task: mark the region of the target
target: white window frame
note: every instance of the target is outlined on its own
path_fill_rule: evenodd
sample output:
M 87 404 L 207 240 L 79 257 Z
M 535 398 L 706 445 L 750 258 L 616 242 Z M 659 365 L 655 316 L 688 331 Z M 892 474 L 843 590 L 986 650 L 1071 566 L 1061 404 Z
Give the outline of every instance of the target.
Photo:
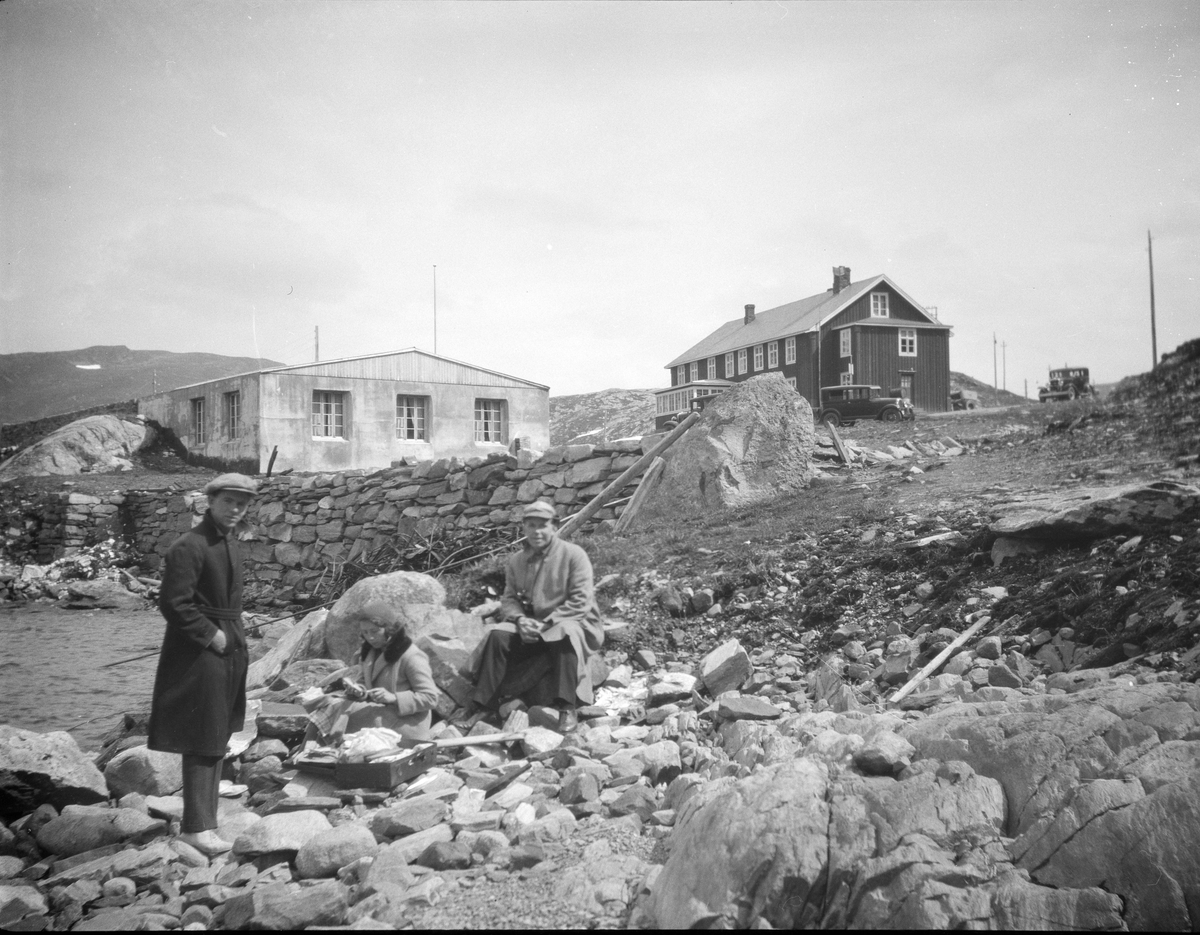
M 403 441 L 428 441 L 428 417 L 430 397 L 396 394 L 396 416 L 395 425 L 396 439 Z
M 677 372 L 676 385 L 683 385 L 686 381 L 686 365 L 679 365 L 677 368 Z
M 738 375 L 746 374 L 748 367 L 748 358 L 746 349 L 740 349 L 737 351 L 738 371 Z
M 715 357 L 710 357 L 707 362 L 707 366 L 706 370 L 707 374 L 707 379 L 714 380 L 717 378 L 717 365 Z
M 779 367 L 778 341 L 772 341 L 767 346 L 767 362 L 768 370 Z
M 905 329 L 903 328 L 898 330 L 898 351 L 900 356 L 906 356 L 913 357 L 917 356 L 917 329 Z
M 696 382 L 699 378 L 699 366 L 697 362 L 692 362 L 689 367 L 689 374 L 690 382 Z
M 875 318 L 886 318 L 890 317 L 889 301 L 889 295 L 885 292 L 876 292 L 871 294 L 870 299 L 870 317 Z
M 786 377 L 786 381 L 791 388 L 795 390 L 797 387 L 797 377 Z
M 477 443 L 494 444 L 508 444 L 507 400 L 487 398 L 477 398 L 474 402 L 474 438 Z
M 764 346 L 760 344 L 753 347 L 753 355 L 754 369 L 756 372 L 764 369 Z
M 198 397 L 190 400 L 191 406 L 192 432 L 192 445 L 203 445 L 207 443 L 206 408 L 206 401 L 204 397 Z
M 346 398 L 349 394 L 343 391 L 330 391 L 314 390 L 312 394 L 311 427 L 313 440 L 346 439 Z
M 796 361 L 796 338 L 793 336 L 785 339 L 784 350 L 785 360 L 785 364 L 794 364 Z
M 223 415 L 227 437 L 232 440 L 240 437 L 240 390 L 223 393 Z
M 729 352 L 725 354 L 725 361 L 724 374 L 726 378 L 731 378 L 735 376 L 735 356 L 733 352 Z
M 840 357 L 850 357 L 852 353 L 851 333 L 849 328 L 839 331 L 839 349 Z

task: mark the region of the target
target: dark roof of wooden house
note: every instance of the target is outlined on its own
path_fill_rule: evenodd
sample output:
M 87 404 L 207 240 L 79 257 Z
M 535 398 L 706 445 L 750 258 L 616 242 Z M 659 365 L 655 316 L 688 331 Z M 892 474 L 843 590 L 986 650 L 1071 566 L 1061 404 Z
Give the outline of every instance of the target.
M 909 296 L 884 273 L 848 285 L 835 294 L 830 290 L 758 313 L 749 325 L 741 318 L 728 321 L 667 364 L 667 368 L 709 357 L 719 356 L 731 351 L 807 332 L 815 331 L 860 297 L 882 283 L 886 283 L 928 319 L 928 326 L 947 328 L 929 316 L 921 305 Z M 894 327 L 911 327 L 922 323 L 894 320 L 877 320 L 878 324 Z

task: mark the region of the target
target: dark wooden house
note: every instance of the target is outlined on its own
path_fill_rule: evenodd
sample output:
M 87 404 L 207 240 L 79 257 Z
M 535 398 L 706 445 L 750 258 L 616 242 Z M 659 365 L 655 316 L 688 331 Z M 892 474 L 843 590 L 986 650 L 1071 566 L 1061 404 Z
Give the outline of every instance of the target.
M 729 385 L 770 372 L 778 372 L 817 409 L 820 387 L 844 384 L 871 384 L 906 395 L 920 411 L 949 410 L 949 329 L 884 274 L 851 283 L 849 267 L 834 267 L 834 286 L 822 293 L 759 313 L 747 304 L 742 318 L 727 322 L 667 364 L 671 386 L 658 391 L 656 426 L 660 429 L 676 413 L 689 407 L 691 399 L 720 391 Z

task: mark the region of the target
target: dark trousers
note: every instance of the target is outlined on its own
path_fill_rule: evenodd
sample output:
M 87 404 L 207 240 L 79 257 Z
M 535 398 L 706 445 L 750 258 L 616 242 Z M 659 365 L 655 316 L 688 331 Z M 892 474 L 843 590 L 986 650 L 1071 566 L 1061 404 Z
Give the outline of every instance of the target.
M 197 833 L 216 828 L 219 797 L 219 786 L 224 758 L 220 756 L 204 756 L 184 754 L 182 758 L 183 790 L 184 807 L 181 827 L 182 833 Z
M 570 642 L 566 640 L 524 643 L 518 634 L 493 629 L 486 638 L 470 700 L 481 707 L 495 708 L 511 699 L 520 698 L 530 704 L 548 704 L 573 708 L 576 704 L 578 661 Z

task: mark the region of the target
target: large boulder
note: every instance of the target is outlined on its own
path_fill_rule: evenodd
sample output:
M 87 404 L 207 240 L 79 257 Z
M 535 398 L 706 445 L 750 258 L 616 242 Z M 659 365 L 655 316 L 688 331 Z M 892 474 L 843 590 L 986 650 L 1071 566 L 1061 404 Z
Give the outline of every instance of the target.
M 343 922 L 348 906 L 346 889 L 337 881 L 331 880 L 303 887 L 287 883 L 281 883 L 255 887 L 230 899 L 220 907 L 219 927 L 229 930 L 301 930 L 311 927 L 337 926 Z
M 129 457 L 152 440 L 154 433 L 137 417 L 126 420 L 114 415 L 93 415 L 68 423 L 12 457 L 0 467 L 0 480 L 23 476 L 72 475 L 90 471 L 118 470 L 129 465 Z
M 133 791 L 147 796 L 168 796 L 180 790 L 183 784 L 181 755 L 150 750 L 145 746 L 136 746 L 123 751 L 109 761 L 104 770 L 105 779 L 113 796 L 117 799 Z
M 0 819 L 12 820 L 27 814 L 45 802 L 60 810 L 69 804 L 91 804 L 103 801 L 109 796 L 105 778 L 89 757 L 82 752 L 71 735 L 65 732 L 38 733 L 0 724 Z
M 67 581 L 67 597 L 65 604 L 70 609 L 107 609 L 138 610 L 147 607 L 144 599 L 132 593 L 119 582 L 111 579 L 99 578 L 90 580 Z
M 815 443 L 813 416 L 810 405 L 776 372 L 735 384 L 706 406 L 700 419 L 665 455 L 666 465 L 659 483 L 650 493 L 639 512 L 636 522 L 695 514 L 765 502 L 807 487 L 814 474 L 812 459 Z
M 42 849 L 59 857 L 68 857 L 111 844 L 140 843 L 167 830 L 167 823 L 134 809 L 93 806 L 67 805 L 58 817 L 52 819 L 39 829 L 36 836 L 37 843 Z
M 372 601 L 383 601 L 395 609 L 406 626 L 409 635 L 415 642 L 425 635 L 433 635 L 462 640 L 469 650 L 484 636 L 480 618 L 444 607 L 446 592 L 437 580 L 422 573 L 402 571 L 363 579 L 348 589 L 331 609 L 325 623 L 325 642 L 331 657 L 348 661 L 356 659 L 363 642 L 358 627 L 362 609 Z

